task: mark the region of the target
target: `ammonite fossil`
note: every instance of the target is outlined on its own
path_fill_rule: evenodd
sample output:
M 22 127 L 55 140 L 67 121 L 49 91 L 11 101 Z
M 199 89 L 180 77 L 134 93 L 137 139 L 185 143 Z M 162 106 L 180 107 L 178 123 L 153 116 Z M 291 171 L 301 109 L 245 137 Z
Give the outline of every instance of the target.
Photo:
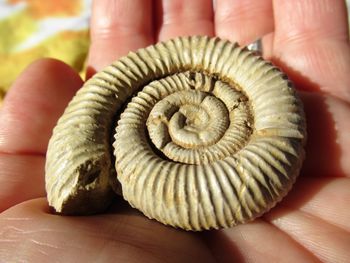
M 267 211 L 285 196 L 295 181 L 304 158 L 304 146 L 306 138 L 306 125 L 302 105 L 290 82 L 280 70 L 257 55 L 228 41 L 201 36 L 177 38 L 129 53 L 94 76 L 79 90 L 59 120 L 48 146 L 46 169 L 46 186 L 49 203 L 57 212 L 65 214 L 91 214 L 104 211 L 111 203 L 116 190 L 132 205 L 147 216 L 165 224 L 189 230 L 200 230 L 227 227 L 252 220 Z

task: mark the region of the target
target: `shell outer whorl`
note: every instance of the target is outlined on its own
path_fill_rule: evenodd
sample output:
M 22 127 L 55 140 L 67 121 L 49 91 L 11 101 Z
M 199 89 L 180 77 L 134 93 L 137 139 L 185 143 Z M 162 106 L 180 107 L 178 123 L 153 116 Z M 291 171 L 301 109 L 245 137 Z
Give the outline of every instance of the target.
M 147 216 L 168 225 L 194 231 L 229 227 L 252 220 L 268 211 L 288 193 L 299 173 L 304 157 L 304 147 L 306 139 L 306 123 L 302 105 L 290 82 L 281 71 L 255 54 L 228 41 L 201 36 L 175 38 L 128 54 L 98 73 L 81 88 L 66 109 L 55 128 L 48 148 L 46 166 L 46 187 L 49 203 L 58 212 L 65 214 L 88 214 L 100 212 L 107 208 L 113 198 L 112 189 L 121 184 L 123 198 Z

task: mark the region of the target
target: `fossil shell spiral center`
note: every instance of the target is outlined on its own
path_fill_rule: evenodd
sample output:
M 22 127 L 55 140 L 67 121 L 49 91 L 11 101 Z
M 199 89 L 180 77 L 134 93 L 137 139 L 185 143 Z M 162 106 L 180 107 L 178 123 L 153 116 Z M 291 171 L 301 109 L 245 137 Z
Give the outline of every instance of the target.
M 147 137 L 149 136 L 154 146 L 163 153 L 166 158 L 177 162 L 189 164 L 201 164 L 213 162 L 233 154 L 247 142 L 252 132 L 252 124 L 253 120 L 250 110 L 249 102 L 245 95 L 228 84 L 202 73 L 186 71 L 169 76 L 159 81 L 150 82 L 131 102 L 123 113 L 117 126 L 115 140 L 116 156 L 121 156 L 117 152 L 124 149 L 129 145 L 135 145 L 128 153 L 132 154 L 139 144 L 147 144 Z M 147 133 L 145 133 L 144 121 L 146 117 Z M 129 131 L 133 129 L 135 133 Z
M 174 93 L 155 105 L 148 119 L 148 128 L 152 141 L 157 143 L 157 138 L 155 138 L 156 131 L 161 124 L 157 123 L 157 118 L 165 121 L 164 125 L 168 128 L 169 135 L 172 141 L 185 148 L 197 148 L 214 144 L 223 136 L 229 124 L 228 113 L 224 104 L 218 99 L 204 92 L 188 90 L 190 91 L 182 91 Z M 169 112 L 174 112 L 172 116 L 169 115 Z

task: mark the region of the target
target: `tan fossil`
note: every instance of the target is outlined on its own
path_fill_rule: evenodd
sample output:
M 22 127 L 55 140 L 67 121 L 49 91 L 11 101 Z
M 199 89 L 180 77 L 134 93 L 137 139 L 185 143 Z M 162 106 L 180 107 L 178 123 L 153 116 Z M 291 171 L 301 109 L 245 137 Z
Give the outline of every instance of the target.
M 140 210 L 148 217 L 169 225 L 189 230 L 198 230 L 227 227 L 252 220 L 270 209 L 288 193 L 299 172 L 304 156 L 304 146 L 306 139 L 306 126 L 302 105 L 290 82 L 280 70 L 253 53 L 230 42 L 216 38 L 194 36 L 178 38 L 130 53 L 98 73 L 79 90 L 59 120 L 49 144 L 46 165 L 46 187 L 49 203 L 57 212 L 65 214 L 91 214 L 104 211 L 110 204 L 120 183 L 123 197 L 134 207 Z

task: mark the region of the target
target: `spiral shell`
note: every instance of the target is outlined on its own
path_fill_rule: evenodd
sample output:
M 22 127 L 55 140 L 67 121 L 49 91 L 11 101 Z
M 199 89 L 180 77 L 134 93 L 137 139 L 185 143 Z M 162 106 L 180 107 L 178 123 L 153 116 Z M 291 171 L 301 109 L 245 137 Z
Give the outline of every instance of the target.
M 48 146 L 46 169 L 46 186 L 49 203 L 58 212 L 65 214 L 87 214 L 101 212 L 109 206 L 120 183 L 123 197 L 134 207 L 140 210 L 148 217 L 169 225 L 189 230 L 198 230 L 227 227 L 252 220 L 270 209 L 288 193 L 299 172 L 304 156 L 304 146 L 306 139 L 306 125 L 302 105 L 290 82 L 281 71 L 255 54 L 228 41 L 201 36 L 177 38 L 142 49 L 123 57 L 94 76 L 77 93 L 58 122 Z

